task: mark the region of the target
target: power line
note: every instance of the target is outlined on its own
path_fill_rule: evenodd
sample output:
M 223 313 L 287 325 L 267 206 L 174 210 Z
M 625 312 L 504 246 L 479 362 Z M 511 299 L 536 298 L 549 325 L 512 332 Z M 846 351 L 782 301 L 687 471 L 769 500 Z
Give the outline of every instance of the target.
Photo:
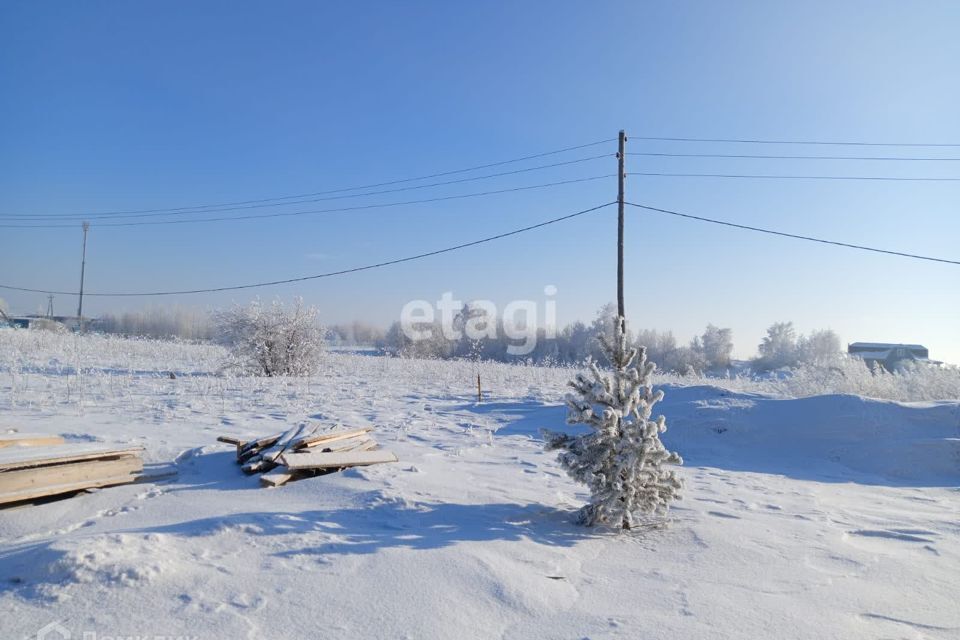
M 199 211 L 184 211 L 164 213 L 120 214 L 97 214 L 89 216 L 81 216 L 74 214 L 12 214 L 0 215 L 0 219 L 6 219 L 28 221 L 44 219 L 71 219 L 78 220 L 158 217 L 166 217 L 240 210 L 256 209 L 270 207 L 294 205 L 387 194 L 463 183 L 494 178 L 571 165 L 613 156 L 610 154 L 602 154 L 573 160 L 510 171 L 432 183 L 376 191 L 292 201 L 210 209 Z
M 617 138 L 611 138 L 506 160 L 469 167 L 408 178 L 301 194 L 211 204 L 163 208 L 69 214 L 61 214 L 76 217 L 94 217 L 102 215 L 121 215 L 146 213 L 175 212 L 194 210 L 206 210 L 219 207 L 228 207 L 269 202 L 277 200 L 290 200 L 383 187 L 481 170 L 540 158 L 614 142 Z M 19 215 L 17 214 L 2 214 L 6 215 Z
M 593 212 L 615 204 L 614 201 L 603 204 L 515 230 L 441 249 L 406 257 L 378 263 L 315 275 L 250 284 L 191 290 L 150 292 L 84 293 L 85 296 L 108 297 L 136 297 L 182 295 L 219 292 L 264 287 L 332 277 L 385 267 L 451 252 L 508 237 L 551 225 Z M 59 295 L 77 295 L 76 292 L 34 289 L 0 284 L 0 289 Z
M 638 152 L 629 152 L 628 156 L 669 157 L 698 158 L 763 159 L 819 160 L 845 160 L 870 161 L 960 161 L 960 157 L 907 157 L 885 156 L 837 156 L 783 155 L 730 154 L 700 153 Z
M 775 179 L 798 180 L 835 180 L 842 181 L 846 180 L 861 181 L 893 181 L 916 182 L 960 182 L 960 178 L 948 177 L 906 177 L 884 176 L 834 176 L 812 175 L 785 175 L 751 174 L 689 173 L 662 172 L 631 172 L 627 175 L 637 176 L 668 177 L 726 178 L 743 179 Z
M 926 256 L 897 251 L 881 249 L 872 247 L 794 234 L 708 218 L 650 206 L 626 202 L 625 204 L 641 209 L 704 222 L 785 237 L 867 251 L 929 261 L 960 265 L 960 261 Z
M 880 142 L 807 140 L 742 139 L 714 138 L 672 137 L 637 136 L 631 136 L 631 139 L 638 140 L 675 142 L 735 143 L 742 144 L 805 145 L 848 146 L 879 147 L 960 147 L 960 143 L 930 143 L 900 142 Z
M 99 228 L 107 227 L 148 226 L 174 224 L 184 224 L 288 217 L 318 214 L 368 210 L 445 201 L 532 190 L 592 181 L 616 177 L 616 173 L 595 176 L 488 191 L 398 202 L 290 212 L 279 212 L 238 216 L 229 216 L 198 219 L 192 218 L 171 220 L 98 223 L 92 226 Z M 68 224 L 38 224 L 34 225 L 0 224 L 0 228 L 76 228 L 76 223 Z

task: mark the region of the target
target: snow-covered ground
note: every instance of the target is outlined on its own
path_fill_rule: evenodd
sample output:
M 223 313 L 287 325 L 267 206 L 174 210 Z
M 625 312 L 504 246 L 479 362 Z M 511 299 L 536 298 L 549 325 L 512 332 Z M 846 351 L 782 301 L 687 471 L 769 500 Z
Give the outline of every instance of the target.
M 143 444 L 148 462 L 175 462 L 180 474 L 172 481 L 112 488 L 40 505 L 0 510 L 0 639 L 31 637 L 55 620 L 76 638 L 181 636 L 203 638 L 960 638 L 960 404 L 955 400 L 897 403 L 847 395 L 816 395 L 800 399 L 759 392 L 738 381 L 688 384 L 662 377 L 666 399 L 656 407 L 667 417 L 666 445 L 684 456 L 685 497 L 671 511 L 669 523 L 624 534 L 585 529 L 570 522 L 586 496 L 542 449 L 538 427 L 562 427 L 561 395 L 570 370 L 488 364 L 413 361 L 329 353 L 322 374 L 307 380 L 231 378 L 216 375 L 222 353 L 217 347 L 5 331 L 0 331 L 0 431 L 43 432 L 120 444 Z M 397 453 L 401 461 L 265 489 L 235 466 L 232 447 L 214 442 L 217 435 L 262 436 L 306 418 L 374 428 L 381 444 Z M 486 390 L 482 404 L 474 398 L 477 372 Z

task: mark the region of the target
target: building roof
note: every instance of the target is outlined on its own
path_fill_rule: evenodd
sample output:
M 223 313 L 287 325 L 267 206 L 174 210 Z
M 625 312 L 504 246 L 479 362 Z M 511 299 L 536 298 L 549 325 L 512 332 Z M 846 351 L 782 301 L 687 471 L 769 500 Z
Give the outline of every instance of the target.
M 927 349 L 924 346 L 916 344 L 883 343 L 862 342 L 857 342 L 848 344 L 848 347 L 854 347 L 873 350 L 887 350 L 895 348 L 920 349 Z

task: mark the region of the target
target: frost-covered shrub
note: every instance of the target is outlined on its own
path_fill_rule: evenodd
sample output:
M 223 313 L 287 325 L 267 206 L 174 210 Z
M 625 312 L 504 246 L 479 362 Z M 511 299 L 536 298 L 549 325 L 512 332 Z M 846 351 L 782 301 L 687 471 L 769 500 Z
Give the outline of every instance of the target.
M 827 366 L 836 363 L 842 355 L 839 336 L 831 330 L 819 330 L 806 335 L 797 335 L 792 322 L 774 323 L 767 331 L 767 334 L 758 348 L 760 355 L 751 362 L 753 369 L 760 372 L 808 364 Z
M 644 347 L 649 359 L 658 363 L 661 370 L 682 375 L 690 375 L 711 370 L 721 370 L 730 367 L 733 348 L 732 330 L 728 328 L 719 328 L 709 323 L 704 333 L 691 340 L 689 346 L 678 346 L 672 332 L 668 331 L 660 333 L 654 330 L 642 330 L 638 332 L 635 344 L 639 347 Z
M 786 371 L 784 376 L 755 383 L 756 390 L 779 396 L 796 398 L 827 394 L 852 394 L 866 397 L 907 402 L 915 401 L 960 400 L 960 367 L 945 365 L 934 365 L 919 363 L 908 363 L 898 371 L 888 372 L 881 366 L 869 367 L 862 359 L 841 355 L 829 365 L 803 364 Z
M 754 368 L 759 371 L 767 371 L 798 364 L 797 336 L 792 322 L 782 322 L 773 324 L 768 328 L 767 333 L 758 347 L 759 355 L 752 363 Z
M 698 342 L 708 368 L 715 369 L 726 368 L 730 366 L 733 351 L 732 328 L 720 328 L 708 323 L 705 331 Z
M 818 330 L 806 336 L 801 335 L 797 342 L 797 356 L 800 363 L 823 365 L 828 365 L 837 361 L 842 355 L 840 338 L 833 330 Z
M 29 329 L 34 330 L 45 331 L 54 333 L 65 334 L 69 332 L 68 328 L 63 323 L 47 318 L 36 318 L 31 320 Z
M 563 449 L 558 459 L 569 475 L 590 488 L 591 500 L 580 512 L 580 521 L 587 525 L 603 524 L 630 529 L 636 522 L 637 513 L 663 512 L 671 501 L 680 497 L 681 482 L 672 469 L 665 469 L 662 465 L 680 465 L 683 461 L 677 453 L 667 451 L 658 436 L 666 430 L 665 417 L 650 420 L 653 406 L 664 397 L 662 391 L 653 392 L 651 379 L 656 365 L 647 361 L 644 350 L 629 347 L 622 317 L 617 323 L 613 341 L 599 337 L 604 353 L 613 370 L 611 375 L 602 374 L 595 364 L 591 364 L 591 375 L 578 374 L 570 385 L 575 392 L 567 395 L 568 424 L 587 424 L 593 431 L 580 437 L 544 430 L 547 450 Z
M 440 322 L 426 323 L 414 323 L 411 329 L 423 335 L 415 339 L 411 338 L 404 329 L 400 322 L 394 322 L 386 332 L 384 340 L 379 345 L 383 350 L 392 355 L 407 358 L 434 359 L 452 358 L 456 342 L 445 339 Z
M 289 309 L 278 300 L 266 307 L 258 300 L 246 306 L 240 306 L 215 314 L 220 339 L 230 348 L 231 356 L 228 366 L 254 375 L 277 376 L 305 376 L 313 374 L 318 368 L 323 350 L 325 332 L 317 320 L 318 313 L 315 307 L 304 307 L 302 299 L 297 298 Z

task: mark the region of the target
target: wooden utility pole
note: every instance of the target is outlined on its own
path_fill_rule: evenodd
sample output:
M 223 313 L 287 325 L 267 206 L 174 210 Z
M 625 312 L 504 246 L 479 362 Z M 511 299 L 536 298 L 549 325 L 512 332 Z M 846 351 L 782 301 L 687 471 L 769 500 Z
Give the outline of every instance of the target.
M 83 333 L 83 323 L 82 308 L 85 270 L 85 258 L 87 234 L 89 229 L 89 223 L 85 221 L 82 223 L 83 237 L 83 242 L 80 284 L 78 314 L 78 326 L 80 333 Z
M 618 242 L 617 291 L 618 313 L 619 318 L 625 318 L 624 301 L 624 197 L 625 165 L 625 150 L 626 136 L 624 130 L 619 130 L 618 161 Z

